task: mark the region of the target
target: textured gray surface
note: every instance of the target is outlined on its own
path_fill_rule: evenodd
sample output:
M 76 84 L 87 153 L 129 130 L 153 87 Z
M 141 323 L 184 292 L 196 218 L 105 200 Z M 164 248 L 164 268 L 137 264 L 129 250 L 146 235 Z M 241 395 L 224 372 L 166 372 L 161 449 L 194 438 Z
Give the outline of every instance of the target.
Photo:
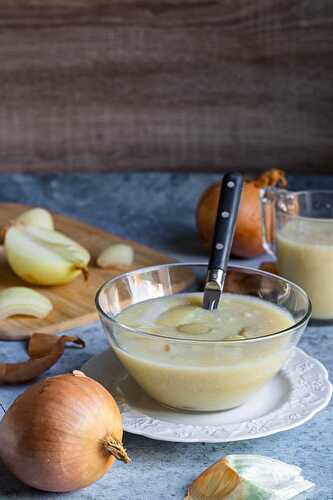
M 9 201 L 41 205 L 85 220 L 183 258 L 203 259 L 204 255 L 196 239 L 194 220 L 194 207 L 203 188 L 219 177 L 210 175 L 130 174 L 89 175 L 32 177 L 34 176 L 0 176 L 0 201 Z M 221 444 L 186 444 L 159 442 L 129 434 L 125 436 L 126 445 L 133 462 L 129 465 L 116 464 L 99 482 L 82 491 L 64 495 L 56 495 L 57 498 L 132 500 L 182 499 L 187 485 L 206 467 L 224 455 L 234 453 L 253 453 L 266 455 L 299 465 L 304 469 L 305 476 L 317 484 L 317 488 L 302 497 L 311 500 L 333 500 L 333 462 L 332 445 L 333 413 L 331 405 L 302 427 L 268 437 L 239 443 Z M 51 375 L 78 368 L 91 356 L 108 347 L 100 327 L 96 324 L 75 331 L 87 341 L 87 348 L 82 351 L 69 351 L 47 375 Z M 319 327 L 309 327 L 301 343 L 303 349 L 323 362 L 332 373 L 333 326 Z M 0 465 L 0 498 L 44 499 L 52 496 L 29 489 L 14 478 Z M 23 359 L 25 355 L 24 342 L 0 342 L 0 360 L 14 360 Z M 290 187 L 302 189 L 308 187 L 333 188 L 333 177 L 307 178 L 290 178 Z M 0 399 L 6 408 L 24 387 L 1 387 Z

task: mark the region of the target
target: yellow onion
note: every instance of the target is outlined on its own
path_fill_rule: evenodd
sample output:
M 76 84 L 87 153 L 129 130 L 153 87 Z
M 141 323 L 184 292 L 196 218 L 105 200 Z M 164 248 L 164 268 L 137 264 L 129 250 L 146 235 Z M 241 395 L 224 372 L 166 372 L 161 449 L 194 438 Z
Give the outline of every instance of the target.
M 54 221 L 52 216 L 50 212 L 43 208 L 35 207 L 24 212 L 16 218 L 16 222 L 24 224 L 36 226 L 46 228 L 44 229 L 54 230 Z
M 264 251 L 262 244 L 261 210 L 260 207 L 260 189 L 266 187 L 272 187 L 279 184 L 286 188 L 287 182 L 283 171 L 277 169 L 273 169 L 264 173 L 259 177 L 253 180 L 245 180 L 235 231 L 234 241 L 232 247 L 232 255 L 239 257 L 244 257 L 249 258 L 261 255 Z M 201 197 L 198 204 L 196 218 L 199 237 L 206 248 L 210 247 L 212 240 L 217 210 L 220 191 L 220 183 L 216 183 L 208 188 Z
M 3 418 L 0 424 L 0 458 L 14 475 L 28 485 L 41 490 L 57 492 L 66 492 L 85 487 L 101 478 L 113 464 L 116 458 L 125 462 L 129 461 L 127 454 L 121 443 L 123 433 L 122 422 L 119 410 L 112 396 L 99 383 L 79 372 L 52 377 L 34 385 L 16 399 Z
M 4 245 L 6 258 L 12 270 L 22 279 L 27 282 L 38 285 L 58 285 L 65 284 L 71 281 L 81 273 L 87 274 L 87 268 L 90 258 L 89 252 L 79 244 L 58 231 L 50 230 L 43 227 L 19 223 L 16 223 L 5 228 L 4 235 Z

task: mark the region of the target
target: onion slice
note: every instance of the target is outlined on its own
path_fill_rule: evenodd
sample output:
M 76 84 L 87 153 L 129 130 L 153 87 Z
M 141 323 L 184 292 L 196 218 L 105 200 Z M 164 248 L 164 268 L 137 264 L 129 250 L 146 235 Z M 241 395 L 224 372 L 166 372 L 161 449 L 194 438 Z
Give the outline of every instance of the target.
M 117 267 L 124 267 L 131 266 L 134 261 L 134 252 L 133 247 L 127 244 L 112 244 L 103 250 L 99 255 L 96 262 L 98 266 L 102 268 Z
M 0 291 L 0 321 L 12 316 L 21 315 L 32 316 L 41 319 L 45 318 L 52 311 L 53 306 L 50 300 L 45 296 L 36 291 L 26 287 L 9 287 Z

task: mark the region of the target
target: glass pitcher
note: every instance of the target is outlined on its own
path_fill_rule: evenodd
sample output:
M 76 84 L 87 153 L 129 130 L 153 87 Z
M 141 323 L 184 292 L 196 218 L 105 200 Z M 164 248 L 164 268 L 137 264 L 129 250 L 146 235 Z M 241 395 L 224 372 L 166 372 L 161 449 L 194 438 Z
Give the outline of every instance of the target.
M 263 245 L 266 251 L 277 259 L 277 265 L 279 274 L 302 287 L 309 294 L 313 308 L 312 318 L 323 320 L 333 320 L 333 191 L 306 191 L 294 192 L 272 188 L 262 189 L 261 198 L 263 237 Z

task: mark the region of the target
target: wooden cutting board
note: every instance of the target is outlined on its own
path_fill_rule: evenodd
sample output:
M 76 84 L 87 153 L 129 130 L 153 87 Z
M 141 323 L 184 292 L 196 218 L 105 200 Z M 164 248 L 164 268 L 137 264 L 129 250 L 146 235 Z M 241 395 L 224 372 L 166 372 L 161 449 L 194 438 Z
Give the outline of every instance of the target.
M 96 291 L 105 281 L 120 273 L 119 269 L 102 270 L 95 265 L 96 258 L 102 249 L 113 243 L 129 243 L 133 246 L 135 254 L 135 261 L 131 269 L 165 263 L 174 262 L 174 259 L 136 242 L 127 240 L 85 223 L 53 213 L 56 228 L 88 249 L 92 257 L 89 267 L 89 278 L 85 282 L 83 276 L 79 276 L 70 283 L 62 286 L 44 287 L 33 286 L 26 283 L 13 273 L 6 261 L 2 247 L 0 245 L 0 290 L 12 286 L 28 286 L 37 290 L 48 296 L 54 306 L 53 311 L 43 320 L 28 317 L 18 316 L 0 321 L 0 339 L 20 339 L 29 337 L 33 332 L 59 333 L 67 329 L 84 325 L 95 321 L 98 317 L 94 302 Z M 30 208 L 28 205 L 0 203 L 0 226 L 14 219 L 21 213 Z

